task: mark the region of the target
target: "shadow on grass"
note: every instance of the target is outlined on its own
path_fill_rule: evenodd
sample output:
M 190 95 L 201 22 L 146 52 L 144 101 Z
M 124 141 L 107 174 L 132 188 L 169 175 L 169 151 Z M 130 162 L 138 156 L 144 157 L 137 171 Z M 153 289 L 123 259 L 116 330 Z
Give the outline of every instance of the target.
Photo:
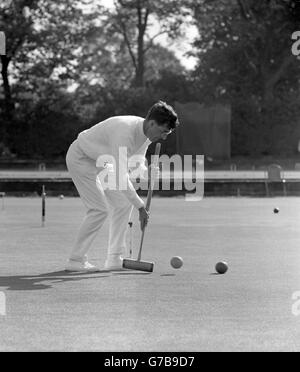
M 112 274 L 115 275 L 126 275 L 124 276 L 131 275 L 148 275 L 153 273 L 151 272 L 134 271 L 112 271 Z
M 87 279 L 96 278 L 103 278 L 109 276 L 107 271 L 91 273 L 70 272 L 64 271 L 58 271 L 40 274 L 38 275 L 29 275 L 7 276 L 0 276 L 0 287 L 6 287 L 5 291 L 6 290 L 12 290 L 10 291 L 19 290 L 43 290 L 52 288 L 52 285 L 58 283 L 74 281 L 79 281 Z

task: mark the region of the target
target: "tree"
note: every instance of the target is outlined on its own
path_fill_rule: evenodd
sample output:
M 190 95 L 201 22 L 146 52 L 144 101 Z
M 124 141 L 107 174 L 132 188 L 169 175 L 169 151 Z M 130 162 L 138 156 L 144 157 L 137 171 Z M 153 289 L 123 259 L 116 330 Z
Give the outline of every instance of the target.
M 1 56 L 1 66 L 2 64 L 1 72 L 3 83 L 4 102 L 3 117 L 3 122 L 1 130 L 2 138 L 3 142 L 5 143 L 7 135 L 7 126 L 11 121 L 13 117 L 14 104 L 11 91 L 11 87 L 9 79 L 9 66 L 32 31 L 32 23 L 27 17 L 27 11 L 29 3 L 32 7 L 36 7 L 37 1 L 20 0 L 18 1 L 5 2 L 0 4 L 0 29 L 5 32 L 6 42 L 6 54 Z
M 276 139 L 272 135 L 274 129 L 284 117 L 283 101 L 286 106 L 285 96 L 298 95 L 299 89 L 299 64 L 291 52 L 291 34 L 297 27 L 299 20 L 295 0 L 264 0 L 259 2 L 252 0 L 231 0 L 225 1 L 203 0 L 194 5 L 194 14 L 200 37 L 195 44 L 199 61 L 195 74 L 200 84 L 204 85 L 211 100 L 223 100 L 232 102 L 234 114 L 239 114 L 233 118 L 233 135 L 234 141 L 244 133 L 244 139 L 241 143 L 255 151 L 267 152 L 274 151 Z M 295 120 L 289 117 L 288 123 Z M 289 132 L 287 128 L 281 131 Z M 248 140 L 253 137 L 253 141 Z
M 185 5 L 186 1 L 163 0 L 159 1 L 141 0 L 114 0 L 114 9 L 107 9 L 106 14 L 107 17 L 106 26 L 111 35 L 120 35 L 124 42 L 129 53 L 134 70 L 134 86 L 140 87 L 144 85 L 145 81 L 146 57 L 148 52 L 154 45 L 155 40 L 163 34 L 167 34 L 171 38 L 177 37 L 180 33 L 180 27 L 184 22 L 190 10 Z M 151 33 L 151 28 L 154 24 L 156 31 Z
M 7 128 L 14 119 L 16 100 L 26 101 L 26 97 L 35 102 L 49 92 L 49 87 L 52 83 L 58 89 L 62 87 L 66 88 L 72 79 L 76 79 L 79 73 L 76 68 L 78 55 L 81 51 L 84 39 L 88 37 L 90 30 L 97 27 L 97 14 L 87 14 L 82 7 L 82 1 L 76 0 L 66 0 L 61 4 L 54 0 L 14 0 L 10 3 L 1 4 L 0 11 L 0 29 L 5 32 L 7 43 L 7 55 L 1 56 L 4 105 L 2 125 L 2 135 L 5 142 L 7 138 Z M 86 0 L 85 4 L 91 1 Z

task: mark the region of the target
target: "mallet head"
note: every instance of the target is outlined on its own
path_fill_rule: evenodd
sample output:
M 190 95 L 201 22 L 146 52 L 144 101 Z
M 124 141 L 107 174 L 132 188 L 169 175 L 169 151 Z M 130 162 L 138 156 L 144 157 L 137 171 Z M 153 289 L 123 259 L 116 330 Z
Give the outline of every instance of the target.
M 123 268 L 134 270 L 144 271 L 149 272 L 153 272 L 154 264 L 153 262 L 142 261 L 130 259 L 126 258 L 127 259 L 123 259 L 123 265 L 122 263 Z

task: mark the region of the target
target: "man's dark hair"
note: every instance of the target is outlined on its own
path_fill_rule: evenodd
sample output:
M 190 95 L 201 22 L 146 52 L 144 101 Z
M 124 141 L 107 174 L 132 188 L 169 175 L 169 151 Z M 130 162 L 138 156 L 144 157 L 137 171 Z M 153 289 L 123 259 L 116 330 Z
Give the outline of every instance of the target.
M 149 120 L 155 120 L 159 126 L 161 126 L 167 124 L 169 129 L 171 130 L 175 128 L 175 127 L 179 125 L 179 121 L 177 115 L 175 111 L 171 106 L 166 103 L 162 101 L 159 101 L 153 105 L 150 109 L 147 115 L 146 119 Z

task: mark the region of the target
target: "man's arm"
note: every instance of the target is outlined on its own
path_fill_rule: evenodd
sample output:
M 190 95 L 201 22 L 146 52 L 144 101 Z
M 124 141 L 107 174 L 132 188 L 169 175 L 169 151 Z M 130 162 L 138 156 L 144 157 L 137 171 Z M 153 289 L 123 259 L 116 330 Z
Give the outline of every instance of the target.
M 116 167 L 115 171 L 117 191 L 118 190 L 123 193 L 130 203 L 134 205 L 137 209 L 144 208 L 144 202 L 138 195 L 130 179 L 128 171 L 128 160 L 127 149 L 132 146 L 131 139 L 121 134 L 116 134 L 111 145 L 112 149 L 112 153 L 116 161 Z

